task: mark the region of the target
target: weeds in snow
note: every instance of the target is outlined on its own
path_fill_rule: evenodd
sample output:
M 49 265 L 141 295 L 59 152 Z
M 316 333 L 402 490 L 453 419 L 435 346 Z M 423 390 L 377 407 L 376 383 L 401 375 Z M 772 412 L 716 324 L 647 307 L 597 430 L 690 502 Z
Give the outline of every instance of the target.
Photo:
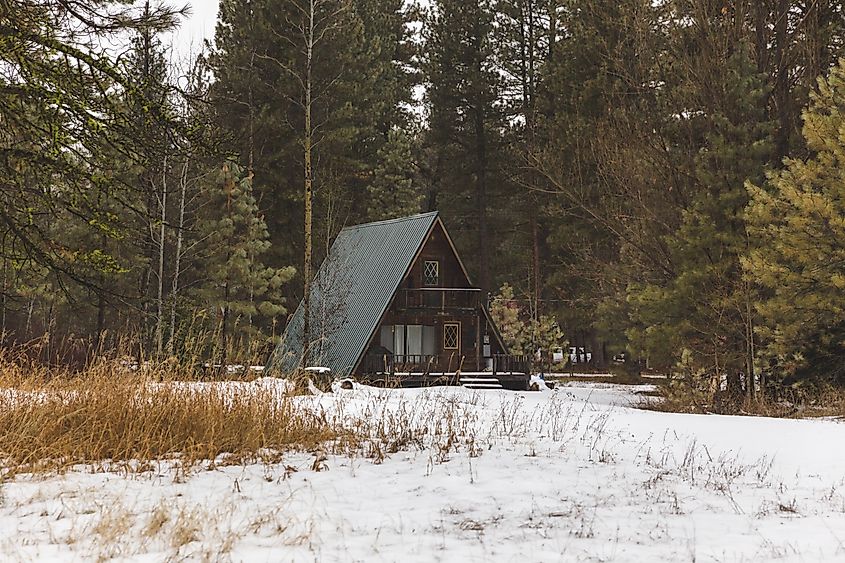
M 151 381 L 115 373 L 104 368 L 103 372 L 92 372 L 83 377 L 50 380 L 31 378 L 15 389 L 16 393 L 0 393 L 0 466 L 5 473 L 55 471 L 80 463 L 101 464 L 104 468 L 134 472 L 149 470 L 151 461 L 172 458 L 189 467 L 201 460 L 214 459 L 223 454 L 260 461 L 263 452 L 291 449 L 310 449 L 331 440 L 342 441 L 345 433 L 311 410 L 300 406 L 296 398 L 287 397 L 283 386 L 264 384 L 260 381 L 232 386 Z
M 245 536 L 273 537 L 273 544 L 308 546 L 319 542 L 311 534 L 329 533 L 312 514 L 302 522 L 290 505 L 303 481 L 325 483 L 348 461 L 352 477 L 365 465 L 358 458 L 374 463 L 418 458 L 416 473 L 456 475 L 480 491 L 498 459 L 509 455 L 516 469 L 545 466 L 546 472 L 535 484 L 539 491 L 555 484 L 557 464 L 584 477 L 575 480 L 578 486 L 594 487 L 594 491 L 568 490 L 549 498 L 540 495 L 528 513 L 514 514 L 505 502 L 486 512 L 476 512 L 473 504 L 457 496 L 440 515 L 444 549 L 447 533 L 492 541 L 517 528 L 523 534 L 554 537 L 553 529 L 561 529 L 568 549 L 584 544 L 612 549 L 629 530 L 612 529 L 618 510 L 632 510 L 642 521 L 636 540 L 663 544 L 680 535 L 677 524 L 683 516 L 702 511 L 724 514 L 731 518 L 777 518 L 794 522 L 824 506 L 845 508 L 838 486 L 813 490 L 811 497 L 777 482 L 770 456 L 748 464 L 735 452 L 718 453 L 671 431 L 635 441 L 631 432 L 619 425 L 614 410 L 584 403 L 567 394 L 551 392 L 535 405 L 518 394 L 481 393 L 451 388 L 414 391 L 344 389 L 317 397 L 288 397 L 283 383 L 264 381 L 226 385 L 97 377 L 83 380 L 27 381 L 9 394 L 0 413 L 0 451 L 6 460 L 6 479 L 26 470 L 57 470 L 82 461 L 141 479 L 175 475 L 167 486 L 183 489 L 174 483 L 215 476 L 199 470 L 227 472 L 222 488 L 234 504 L 209 507 L 181 502 L 150 502 L 142 507 L 77 507 L 78 527 L 56 538 L 57 544 L 76 540 L 106 557 L 129 557 L 140 551 L 166 553 L 174 559 L 196 559 L 228 552 Z M 281 488 L 292 492 L 273 506 L 233 518 L 234 506 L 252 493 Z M 288 449 L 308 451 L 291 462 Z M 259 463 L 252 470 L 228 467 Z M 692 559 L 697 548 L 693 535 Z

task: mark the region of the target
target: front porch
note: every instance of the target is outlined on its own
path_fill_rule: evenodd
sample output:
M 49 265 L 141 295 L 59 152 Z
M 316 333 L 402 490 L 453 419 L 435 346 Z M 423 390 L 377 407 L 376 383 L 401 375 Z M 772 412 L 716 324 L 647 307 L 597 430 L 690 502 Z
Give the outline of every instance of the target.
M 496 354 L 489 358 L 489 369 L 479 368 L 474 361 L 467 361 L 466 357 L 457 358 L 452 354 L 445 356 L 441 354 L 431 355 L 403 355 L 368 353 L 358 369 L 361 378 L 371 384 L 388 387 L 421 387 L 439 385 L 462 385 L 478 388 L 500 388 L 514 390 L 527 390 L 530 378 L 530 359 L 523 355 Z

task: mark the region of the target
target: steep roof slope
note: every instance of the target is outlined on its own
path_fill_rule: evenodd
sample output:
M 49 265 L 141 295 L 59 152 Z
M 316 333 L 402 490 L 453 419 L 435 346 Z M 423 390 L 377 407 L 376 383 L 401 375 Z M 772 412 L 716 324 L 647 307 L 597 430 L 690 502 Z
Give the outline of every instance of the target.
M 353 370 L 395 293 L 437 220 L 437 211 L 413 216 L 348 227 L 342 230 L 333 244 L 312 285 L 311 313 L 311 365 L 329 367 L 336 375 L 345 376 Z M 302 356 L 304 304 L 300 303 L 267 367 L 285 373 L 295 370 Z

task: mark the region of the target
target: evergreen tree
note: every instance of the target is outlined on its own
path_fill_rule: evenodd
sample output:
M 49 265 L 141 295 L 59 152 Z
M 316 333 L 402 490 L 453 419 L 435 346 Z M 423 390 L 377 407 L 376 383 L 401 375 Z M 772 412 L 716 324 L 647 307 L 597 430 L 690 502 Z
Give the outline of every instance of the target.
M 394 128 L 406 128 L 409 117 L 405 104 L 411 99 L 411 88 L 414 78 L 408 62 L 413 53 L 406 24 L 411 16 L 398 0 L 321 0 L 314 3 L 318 27 L 311 62 L 311 131 L 315 261 L 342 225 L 362 221 L 368 213 L 368 186 L 381 157 L 377 156 Z M 209 94 L 217 111 L 216 121 L 231 139 L 230 146 L 245 167 L 253 171 L 256 193 L 267 219 L 273 245 L 268 259 L 279 265 L 300 263 L 304 254 L 304 196 L 303 183 L 306 95 L 305 91 L 306 51 L 299 28 L 308 23 L 302 18 L 311 6 L 306 0 L 224 0 L 221 7 L 210 65 L 216 79 Z
M 130 87 L 123 95 L 129 119 L 134 123 L 134 132 L 140 148 L 132 160 L 124 163 L 124 182 L 129 188 L 124 196 L 134 213 L 122 217 L 124 235 L 123 242 L 124 252 L 134 249 L 134 256 L 125 262 L 130 265 L 138 287 L 129 295 L 137 304 L 137 309 L 140 314 L 136 326 L 146 351 L 161 355 L 163 348 L 164 329 L 165 255 L 168 239 L 168 199 L 173 166 L 177 160 L 177 147 L 175 141 L 179 129 L 173 105 L 173 89 L 169 83 L 168 68 L 162 43 L 154 29 L 145 27 L 132 37 L 126 72 L 134 78 Z M 145 15 L 151 11 L 148 1 L 144 8 Z
M 665 155 L 664 124 L 659 99 L 665 79 L 655 63 L 665 58 L 665 11 L 647 0 L 564 2 L 554 10 L 558 32 L 548 48 L 551 54 L 542 69 L 536 97 L 537 140 L 528 164 L 543 183 L 531 182 L 552 195 L 545 201 L 545 283 L 562 323 L 574 346 L 592 346 L 596 363 L 604 362 L 599 335 L 616 339 L 615 345 L 626 346 L 625 327 L 626 285 L 662 270 L 667 254 L 664 238 L 677 211 L 671 208 L 680 191 L 667 186 L 677 162 Z
M 358 100 L 359 105 L 366 107 L 373 117 L 376 134 L 361 156 L 373 156 L 387 140 L 392 130 L 397 127 L 406 130 L 414 119 L 410 109 L 413 88 L 420 82 L 414 61 L 418 54 L 418 50 L 411 36 L 411 24 L 418 17 L 414 6 L 402 0 L 355 0 L 352 5 L 361 22 L 363 38 L 370 62 L 372 83 L 367 85 L 365 94 L 372 97 L 368 100 Z
M 520 308 L 514 298 L 514 290 L 510 285 L 506 284 L 500 288 L 499 292 L 492 300 L 490 306 L 490 313 L 506 344 L 513 353 L 523 353 L 526 348 L 530 346 L 530 342 L 526 342 L 526 337 L 520 312 Z
M 514 289 L 505 283 L 491 302 L 490 313 L 511 353 L 530 355 L 536 362 L 541 362 L 534 367 L 538 369 L 548 369 L 548 365 L 542 365 L 547 361 L 551 361 L 551 354 L 558 348 L 567 348 L 568 344 L 555 318 L 550 315 L 533 316 L 520 304 L 529 300 L 515 300 Z M 541 358 L 534 356 L 539 349 Z
M 430 119 L 430 134 L 427 141 L 433 153 L 431 157 L 437 164 L 434 171 L 440 191 L 428 199 L 431 208 L 442 208 L 445 216 L 460 240 L 467 240 L 472 233 L 472 242 L 463 244 L 463 254 L 473 257 L 469 267 L 477 273 L 478 284 L 484 289 L 491 289 L 491 266 L 490 249 L 494 246 L 488 209 L 494 208 L 493 172 L 498 150 L 498 135 L 502 125 L 502 115 L 497 102 L 500 92 L 500 83 L 493 55 L 492 31 L 494 15 L 491 3 L 486 0 L 467 2 L 456 0 L 441 0 L 433 3 L 424 24 L 425 45 L 423 66 L 428 87 L 426 95 Z
M 251 176 L 243 173 L 238 165 L 230 162 L 223 165 L 209 187 L 208 212 L 197 227 L 203 236 L 205 281 L 194 293 L 215 323 L 214 328 L 220 339 L 218 353 L 223 364 L 232 351 L 232 335 L 237 327 L 239 333 L 254 338 L 260 335 L 264 329 L 274 326 L 274 322 L 285 310 L 280 288 L 293 277 L 293 268 L 272 268 L 264 265 L 263 257 L 271 246 L 266 224 L 261 216 L 253 193 Z
M 508 236 L 499 241 L 496 251 L 496 272 L 506 272 L 511 282 L 526 288 L 527 293 L 532 296 L 532 316 L 536 319 L 543 307 L 547 274 L 548 254 L 547 217 L 551 199 L 548 195 L 550 185 L 530 165 L 539 148 L 540 140 L 539 113 L 543 108 L 539 101 L 544 92 L 543 80 L 552 61 L 552 46 L 555 41 L 559 2 L 534 0 L 504 0 L 496 3 L 496 25 L 494 31 L 497 65 L 502 76 L 501 103 L 506 116 L 506 126 L 503 137 L 503 156 L 499 158 L 502 171 L 503 197 L 497 217 L 508 226 Z
M 413 138 L 402 129 L 393 129 L 388 135 L 388 140 L 378 151 L 379 161 L 372 174 L 372 180 L 367 188 L 369 206 L 367 218 L 372 221 L 409 215 L 421 212 L 422 194 L 413 184 L 416 174 L 413 155 Z
M 682 210 L 681 223 L 669 240 L 673 275 L 664 283 L 630 287 L 629 293 L 636 325 L 630 332 L 632 339 L 655 357 L 660 349 L 673 351 L 670 360 L 677 361 L 685 348 L 691 351 L 686 363 L 694 362 L 716 381 L 726 378 L 732 390 L 740 390 L 739 374 L 754 375 L 754 341 L 753 337 L 755 292 L 741 276 L 740 257 L 746 253 L 750 244 L 744 219 L 747 196 L 743 183 L 761 179 L 773 151 L 773 128 L 765 116 L 766 87 L 745 49 L 737 49 L 726 61 L 720 74 L 710 73 L 709 80 L 715 87 L 713 106 L 705 109 L 703 142 L 694 163 L 695 181 L 688 189 L 689 204 Z M 754 387 L 748 384 L 747 389 L 750 394 Z
M 760 241 L 744 262 L 747 278 L 762 285 L 767 292 L 758 310 L 766 322 L 757 330 L 767 346 L 762 355 L 767 364 L 778 371 L 775 375 L 814 374 L 820 378 L 836 378 L 842 383 L 841 354 L 845 340 L 845 326 L 843 322 L 843 293 L 845 286 L 841 265 L 845 259 L 845 142 L 842 135 L 845 119 L 845 60 L 841 60 L 826 79 L 819 79 L 818 90 L 810 95 L 810 104 L 804 112 L 803 136 L 810 152 L 808 159 L 786 159 L 784 169 L 770 173 L 766 184 L 748 183 L 751 199 L 748 214 L 752 234 Z
M 126 266 L 116 248 L 125 232 L 123 228 L 137 210 L 134 199 L 126 197 L 126 177 L 117 172 L 140 164 L 146 147 L 137 129 L 138 123 L 126 97 L 135 89 L 137 76 L 113 57 L 112 43 L 134 33 L 151 33 L 172 26 L 176 13 L 168 8 L 151 8 L 139 14 L 132 8 L 88 0 L 69 6 L 63 2 L 5 2 L 0 10 L 0 64 L 4 69 L 0 81 L 4 95 L 0 96 L 0 187 L 3 259 L 14 272 L 35 264 L 46 269 L 53 290 L 67 298 L 44 299 L 44 307 L 57 319 L 60 309 L 74 321 L 52 332 L 53 336 L 68 332 L 100 334 L 103 324 L 102 306 L 89 307 L 90 302 L 127 298 L 122 286 L 111 283 Z M 138 92 L 139 107 L 150 107 L 142 92 Z

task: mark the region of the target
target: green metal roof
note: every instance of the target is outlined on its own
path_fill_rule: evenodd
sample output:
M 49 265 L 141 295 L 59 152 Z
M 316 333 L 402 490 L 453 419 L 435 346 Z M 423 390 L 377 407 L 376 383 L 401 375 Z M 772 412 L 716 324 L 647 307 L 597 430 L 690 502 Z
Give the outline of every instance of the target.
M 354 369 L 392 298 L 439 216 L 437 211 L 413 216 L 347 227 L 340 232 L 314 280 L 310 310 L 311 351 L 309 365 L 330 368 L 335 375 L 346 376 Z M 289 373 L 299 366 L 303 345 L 303 304 L 300 303 L 268 364 L 268 369 Z

